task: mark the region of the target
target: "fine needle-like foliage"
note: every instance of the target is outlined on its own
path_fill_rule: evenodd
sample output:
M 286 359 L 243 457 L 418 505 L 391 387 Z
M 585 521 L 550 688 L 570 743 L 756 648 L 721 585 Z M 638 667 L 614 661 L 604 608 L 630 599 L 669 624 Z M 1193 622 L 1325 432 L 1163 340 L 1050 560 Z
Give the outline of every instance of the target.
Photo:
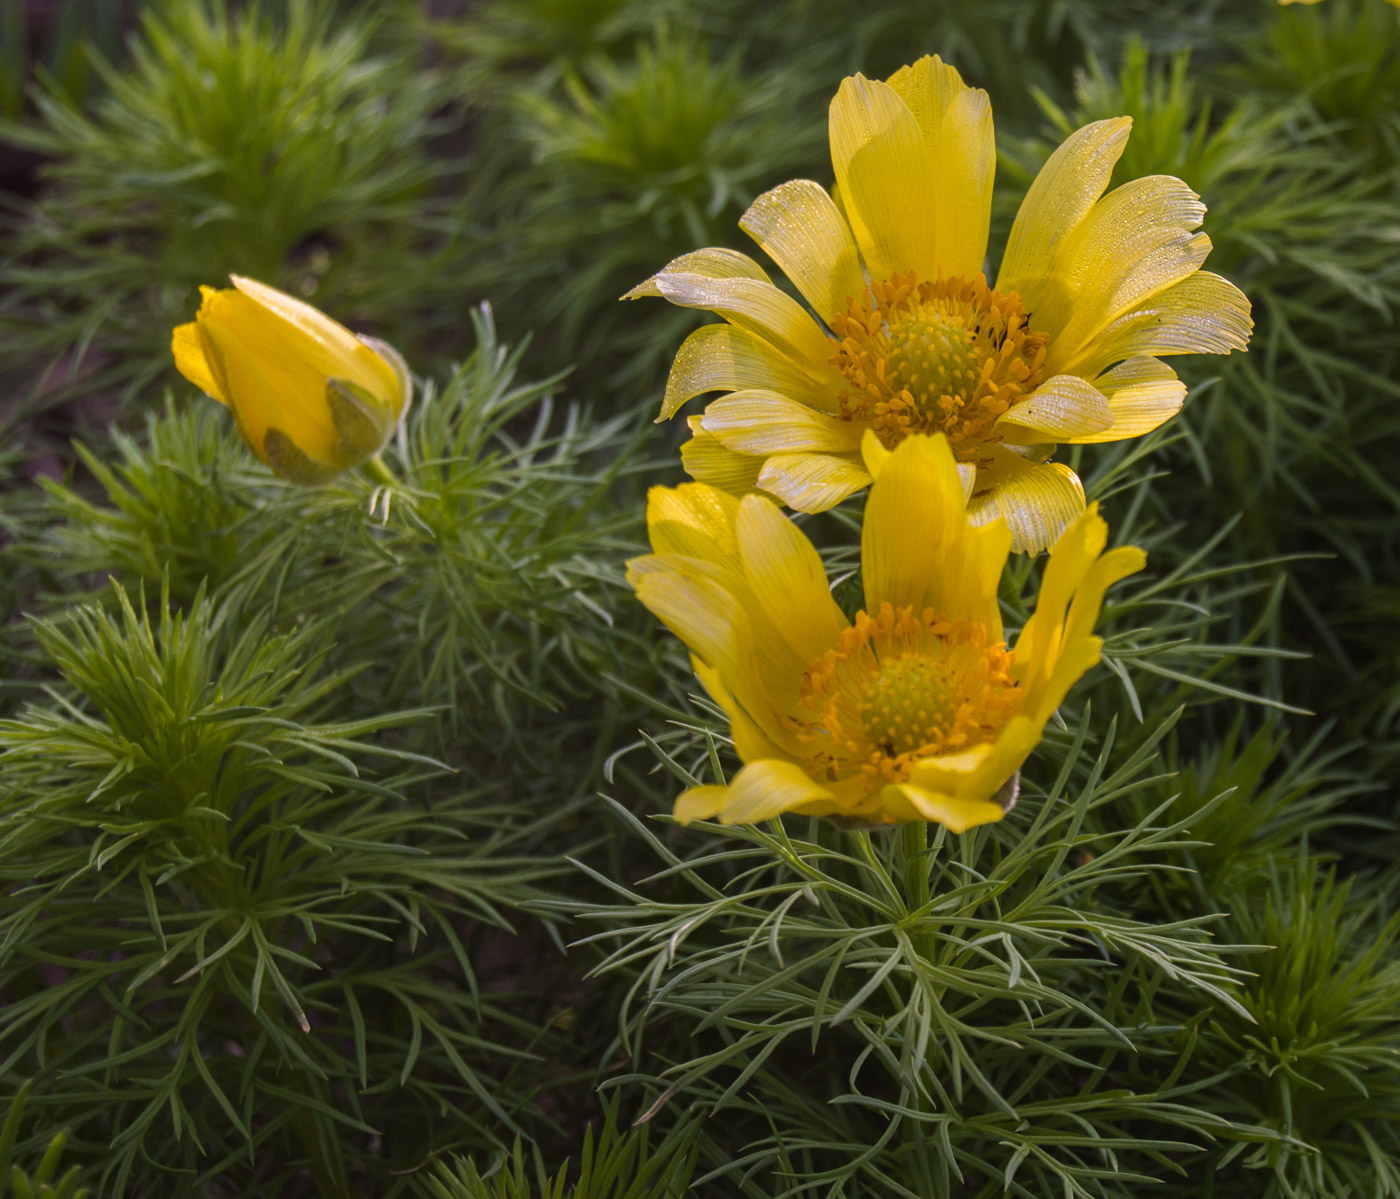
M 1395 881 L 1400 645 L 1400 338 L 1400 19 L 1384 0 L 1118 0 L 831 3 L 827 0 L 144 0 L 56 5 L 0 3 L 0 1199 L 1100 1199 L 1400 1199 L 1400 926 Z M 1141 546 L 1147 565 L 1108 590 L 1096 628 L 1102 651 L 1047 721 L 1004 818 L 960 834 L 916 823 L 887 830 L 793 814 L 751 826 L 671 819 L 679 792 L 737 777 L 743 731 L 627 585 L 624 563 L 647 553 L 646 491 L 681 484 L 680 429 L 654 425 L 678 345 L 712 315 L 618 297 L 687 251 L 746 252 L 822 338 L 830 321 L 738 227 L 756 197 L 794 178 L 832 189 L 829 104 L 847 77 L 882 80 L 927 53 L 955 66 L 995 112 L 995 172 L 984 271 L 994 280 L 1035 173 L 1081 125 L 1129 115 L 1133 129 L 1108 186 L 1168 174 L 1202 197 L 1213 270 L 1249 299 L 1248 352 L 1165 358 L 1188 388 L 1181 412 L 1136 440 L 1040 448 L 1096 502 L 1112 547 Z M 375 428 L 378 456 L 305 487 L 279 479 L 242 440 L 234 416 L 175 371 L 170 337 L 231 274 L 253 277 L 402 352 L 414 376 L 411 403 Z M 846 619 L 862 609 L 866 487 L 823 512 L 793 516 Z M 1046 587 L 1046 554 L 1010 556 L 995 595 L 1012 650 Z M 784 454 L 793 427 L 775 424 L 752 455 Z

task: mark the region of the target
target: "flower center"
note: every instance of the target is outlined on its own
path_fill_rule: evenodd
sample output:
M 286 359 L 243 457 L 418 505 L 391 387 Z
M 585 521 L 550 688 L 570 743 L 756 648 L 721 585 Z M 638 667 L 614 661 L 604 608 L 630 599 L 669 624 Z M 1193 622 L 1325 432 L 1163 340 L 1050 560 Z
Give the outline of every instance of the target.
M 1010 676 L 1012 656 L 1001 642 L 992 642 L 982 624 L 948 620 L 929 609 L 917 615 L 911 607 L 884 605 L 875 617 L 861 611 L 833 649 L 812 663 L 803 678 L 799 702 L 801 716 L 788 722 L 800 740 L 812 747 L 803 765 L 812 778 L 829 782 L 861 777 L 873 785 L 904 781 L 917 760 L 961 750 L 992 740 L 1004 724 L 1020 710 L 1023 695 Z
M 834 315 L 830 323 L 841 344 L 831 361 L 848 380 L 837 396 L 841 419 L 868 421 L 886 447 L 891 449 L 910 433 L 944 433 L 960 461 L 975 461 L 980 444 L 999 439 L 991 432 L 996 420 L 1042 381 L 1048 334 L 1027 332 L 1025 307 L 1017 294 L 992 291 L 981 274 L 970 280 L 960 276 L 919 283 L 911 270 L 872 285 L 870 298 L 848 300 L 847 312 Z

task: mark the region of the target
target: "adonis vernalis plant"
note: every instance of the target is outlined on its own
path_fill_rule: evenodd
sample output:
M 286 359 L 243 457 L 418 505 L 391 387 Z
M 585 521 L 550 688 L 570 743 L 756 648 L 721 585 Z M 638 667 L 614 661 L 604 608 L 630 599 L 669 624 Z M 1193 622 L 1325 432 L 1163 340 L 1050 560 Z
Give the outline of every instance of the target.
M 1044 550 L 1085 509 L 1084 487 L 1069 466 L 1049 461 L 1057 444 L 1119 441 L 1149 432 L 1180 411 L 1187 389 L 1160 357 L 1186 353 L 1223 353 L 1245 349 L 1252 326 L 1248 299 L 1225 279 L 1200 269 L 1212 245 L 1200 227 L 1206 208 L 1186 184 L 1166 175 L 1136 180 L 1103 194 L 1132 127 L 1129 117 L 1092 123 L 1073 134 L 1048 161 L 1020 207 L 994 288 L 985 274 L 996 149 L 989 98 L 936 57 L 926 57 L 881 82 L 858 75 L 844 80 L 830 108 L 830 139 L 836 194 L 809 180 L 790 181 L 759 196 L 739 224 L 785 272 L 812 311 L 775 286 L 755 260 L 732 250 L 707 249 L 680 256 L 624 297 L 661 296 L 680 306 L 713 310 L 727 320 L 694 332 L 678 353 L 666 390 L 662 418 L 705 391 L 729 391 L 690 422 L 694 435 L 682 452 L 691 476 L 740 495 L 759 489 L 806 513 L 827 510 L 871 481 L 859 451 L 867 429 L 889 450 L 912 433 L 943 433 L 959 461 L 976 469 L 968 513 L 979 523 L 1005 517 L 1017 551 Z
M 865 513 L 861 544 L 865 607 L 849 622 L 831 594 L 817 550 L 768 497 L 753 495 L 739 500 L 705 483 L 652 491 L 647 521 L 654 555 L 629 562 L 629 578 L 643 603 L 691 648 L 697 676 L 728 717 L 735 747 L 745 765 L 731 783 L 690 788 L 676 801 L 681 821 L 718 817 L 726 823 L 753 823 L 790 811 L 879 823 L 934 821 L 957 831 L 1001 819 L 1016 794 L 1015 777 L 1068 688 L 1099 659 L 1101 641 L 1092 632 L 1107 586 L 1143 567 L 1143 551 L 1125 546 L 1103 553 L 1108 529 L 1094 504 L 1059 537 L 1052 551 L 1036 610 L 1011 652 L 1005 646 L 996 592 L 1013 540 L 1004 520 L 977 527 L 968 517 L 965 478 L 945 437 L 913 435 L 886 457 L 871 443 L 871 465 L 878 474 Z

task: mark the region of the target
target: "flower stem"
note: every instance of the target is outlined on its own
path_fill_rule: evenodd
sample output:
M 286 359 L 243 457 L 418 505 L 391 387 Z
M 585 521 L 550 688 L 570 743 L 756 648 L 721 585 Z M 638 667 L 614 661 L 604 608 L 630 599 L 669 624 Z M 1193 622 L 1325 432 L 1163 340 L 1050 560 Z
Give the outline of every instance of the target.
M 396 487 L 399 483 L 399 479 L 388 467 L 384 462 L 381 455 L 376 454 L 362 465 L 366 474 L 377 483 L 389 487 Z
M 911 912 L 918 911 L 925 907 L 930 900 L 929 867 L 927 858 L 928 838 L 928 825 L 923 822 L 910 822 L 903 826 L 904 875 L 906 905 Z M 932 954 L 933 942 L 926 930 L 916 928 L 911 930 L 913 942 L 922 957 L 928 959 Z

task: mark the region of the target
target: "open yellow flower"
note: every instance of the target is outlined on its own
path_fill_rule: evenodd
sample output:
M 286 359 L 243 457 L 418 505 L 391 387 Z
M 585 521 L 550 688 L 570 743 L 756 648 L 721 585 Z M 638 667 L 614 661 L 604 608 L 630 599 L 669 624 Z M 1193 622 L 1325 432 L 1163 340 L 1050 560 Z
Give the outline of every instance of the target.
M 175 328 L 171 345 L 177 367 L 186 378 L 231 410 L 244 440 L 277 475 L 305 486 L 322 483 L 341 470 L 364 463 L 383 448 L 410 400 L 412 379 L 400 355 L 383 341 L 359 337 L 315 308 L 280 291 L 250 279 L 232 275 L 233 289 L 201 288 L 202 304 L 195 321 Z
M 867 429 L 890 450 L 911 433 L 943 433 L 974 482 L 969 514 L 979 524 L 1004 516 L 1017 550 L 1040 551 L 1085 508 L 1082 485 L 1068 466 L 1047 462 L 1057 443 L 1096 443 L 1135 437 L 1157 427 L 1180 409 L 1186 390 L 1161 356 L 1245 349 L 1252 325 L 1248 301 L 1230 282 L 1200 269 L 1210 248 L 1199 198 L 1182 181 L 1162 175 L 1140 179 L 1103 194 L 1130 132 L 1130 117 L 1096 122 L 1077 131 L 1053 154 L 1034 182 L 1014 224 L 994 289 L 984 275 L 995 159 L 992 117 L 986 92 L 966 87 L 954 68 L 927 56 L 881 83 L 858 75 L 844 80 L 830 108 L 830 138 L 836 193 L 806 179 L 787 182 L 757 198 L 739 224 L 784 271 L 811 310 L 774 285 L 755 260 L 729 249 L 702 249 L 682 256 L 623 297 L 660 296 L 680 306 L 712 310 L 726 321 L 700 328 L 680 347 L 668 381 L 661 420 L 702 392 L 730 391 L 689 421 L 695 436 L 683 447 L 683 463 L 693 478 L 740 495 L 760 489 L 802 512 L 824 511 L 871 481 L 859 451 Z
M 693 787 L 678 798 L 674 815 L 683 822 L 718 817 L 723 823 L 754 823 L 789 811 L 881 823 L 936 821 L 957 832 L 1002 818 L 1014 795 L 1017 773 L 1069 687 L 1099 660 L 1101 639 L 1092 634 L 1107 586 L 1142 567 L 1145 554 L 1132 546 L 1104 552 L 1108 528 L 1093 504 L 1057 539 L 1047 563 L 1035 613 L 1008 651 L 996 596 L 1012 537 L 1003 520 L 977 526 L 968 518 L 966 484 L 945 436 L 906 437 L 881 463 L 866 507 L 861 548 L 865 609 L 850 622 L 832 598 L 819 555 L 801 531 L 765 496 L 738 497 L 701 483 L 651 490 L 647 520 L 654 554 L 628 563 L 628 578 L 643 603 L 689 647 L 697 676 L 728 718 L 742 768 L 728 784 Z

